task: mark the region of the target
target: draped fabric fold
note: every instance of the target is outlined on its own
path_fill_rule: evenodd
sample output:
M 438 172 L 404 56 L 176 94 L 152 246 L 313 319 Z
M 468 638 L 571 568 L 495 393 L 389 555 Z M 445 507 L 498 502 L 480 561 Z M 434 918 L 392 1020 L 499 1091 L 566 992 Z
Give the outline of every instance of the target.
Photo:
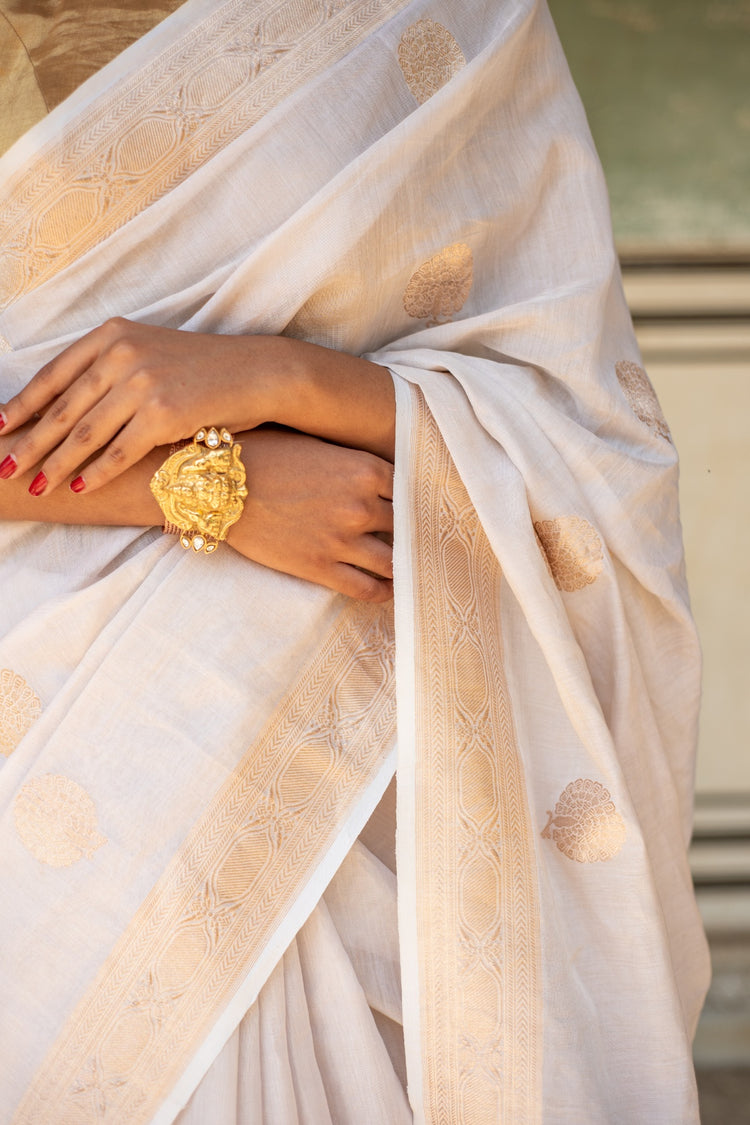
M 222 551 L 208 565 L 150 530 L 6 524 L 0 530 L 0 580 L 6 601 L 0 631 L 0 893 L 3 903 L 0 1121 L 203 1123 L 207 1104 L 221 1121 L 310 1124 L 507 1123 L 698 1122 L 690 1045 L 707 981 L 707 954 L 686 865 L 700 664 L 686 590 L 677 502 L 677 455 L 639 356 L 621 288 L 601 170 L 545 4 L 531 0 L 466 5 L 446 0 L 191 0 L 83 85 L 0 158 L 0 397 L 7 398 L 71 340 L 113 315 L 200 332 L 285 333 L 370 358 L 392 370 L 397 402 L 393 610 L 361 605 Z M 357 841 L 397 774 L 397 881 L 377 847 Z

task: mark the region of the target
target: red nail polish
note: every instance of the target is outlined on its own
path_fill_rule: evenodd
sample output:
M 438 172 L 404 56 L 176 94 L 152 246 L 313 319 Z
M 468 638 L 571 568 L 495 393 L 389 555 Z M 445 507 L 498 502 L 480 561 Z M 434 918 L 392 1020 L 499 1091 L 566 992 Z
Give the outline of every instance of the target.
M 0 431 L 7 423 L 7 418 L 3 412 L 0 412 Z
M 46 488 L 48 482 L 46 476 L 42 470 L 35 477 L 31 483 L 28 490 L 31 495 L 38 496 L 42 494 Z
M 17 467 L 17 462 L 15 456 L 9 453 L 0 464 L 0 479 L 7 479 L 13 474 Z
M 70 484 L 70 488 L 74 493 L 78 493 L 82 492 L 85 488 L 85 481 L 83 477 L 79 475 Z

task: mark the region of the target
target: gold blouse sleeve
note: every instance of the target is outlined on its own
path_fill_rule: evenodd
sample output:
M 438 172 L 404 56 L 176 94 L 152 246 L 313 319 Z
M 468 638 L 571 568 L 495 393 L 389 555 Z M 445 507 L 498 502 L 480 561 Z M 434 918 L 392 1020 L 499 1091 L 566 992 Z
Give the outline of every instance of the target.
M 149 0 L 0 0 L 0 107 L 0 155 L 25 132 L 87 79 L 178 7 L 182 0 L 161 0 L 157 6 Z
M 23 42 L 8 19 L 0 5 L 0 81 L 0 154 L 6 151 L 13 142 L 45 115 L 47 107 L 38 82 L 33 65 Z

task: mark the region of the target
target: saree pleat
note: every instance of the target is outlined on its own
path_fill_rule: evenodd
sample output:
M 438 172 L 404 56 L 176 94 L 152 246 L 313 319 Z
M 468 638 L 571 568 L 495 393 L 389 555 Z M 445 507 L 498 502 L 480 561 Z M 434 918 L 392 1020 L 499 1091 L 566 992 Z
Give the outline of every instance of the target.
M 699 1117 L 689 1047 L 708 978 L 706 949 L 687 866 L 700 661 L 688 604 L 677 501 L 677 456 L 637 349 L 620 282 L 601 170 L 546 7 L 540 0 L 465 5 L 449 0 L 192 0 L 82 86 L 0 158 L 0 393 L 6 399 L 74 337 L 114 315 L 198 332 L 285 333 L 367 357 L 392 371 L 397 403 L 393 609 L 360 605 L 222 551 L 205 567 L 152 530 L 7 524 L 0 539 L 0 584 L 7 602 L 0 628 L 0 840 L 3 923 L 0 1120 L 28 1125 L 251 1123 L 509 1125 L 695 1125 Z
M 382 1122 L 407 1123 L 412 1120 L 404 1089 L 383 1038 L 376 1014 L 385 1012 L 396 1029 L 401 1023 L 395 877 L 360 843 L 352 849 L 313 912 L 269 978 L 253 1008 L 244 1018 L 178 1119 L 179 1125 L 265 1121 L 288 1125 L 342 1125 L 354 1121 L 375 1125 Z

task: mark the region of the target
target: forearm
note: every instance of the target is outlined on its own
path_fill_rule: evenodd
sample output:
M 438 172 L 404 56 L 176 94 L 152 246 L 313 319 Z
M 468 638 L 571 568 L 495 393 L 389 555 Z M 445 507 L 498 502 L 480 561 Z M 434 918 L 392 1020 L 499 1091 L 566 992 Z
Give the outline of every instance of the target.
M 36 471 L 36 466 L 20 476 L 0 482 L 0 519 L 87 525 L 152 526 L 162 524 L 164 517 L 149 488 L 149 480 L 168 454 L 169 448 L 158 447 L 142 460 L 100 489 L 90 493 L 75 494 L 65 487 L 56 490 L 48 495 L 34 496 L 29 494 L 28 487 Z M 15 436 L 0 437 L 0 461 L 11 447 Z
M 251 338 L 255 355 L 252 360 L 266 373 L 265 388 L 269 400 L 268 421 L 273 421 L 339 444 L 371 452 L 390 461 L 394 458 L 395 424 L 395 399 L 392 378 L 387 369 L 363 359 L 296 339 L 269 336 Z
M 23 477 L 36 465 L 33 491 L 48 494 L 83 471 L 75 490 L 93 493 L 161 446 L 189 436 L 205 425 L 223 425 L 234 433 L 253 430 L 265 423 L 274 423 L 392 461 L 394 455 L 395 397 L 391 376 L 387 369 L 357 357 L 287 337 L 212 335 L 165 329 L 115 318 L 76 341 L 35 374 L 24 389 L 2 406 L 2 437 L 12 436 L 5 459 L 0 459 L 0 479 Z

